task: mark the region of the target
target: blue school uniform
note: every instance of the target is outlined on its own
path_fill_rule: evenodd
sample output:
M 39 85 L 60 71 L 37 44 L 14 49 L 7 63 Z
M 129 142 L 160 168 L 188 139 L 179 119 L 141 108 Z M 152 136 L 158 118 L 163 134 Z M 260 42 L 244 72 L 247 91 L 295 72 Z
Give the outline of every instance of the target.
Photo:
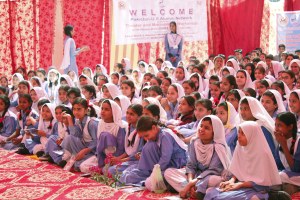
M 224 167 L 219 157 L 215 151 L 214 152 L 212 156 L 211 160 L 208 166 L 205 166 L 197 160 L 194 144 L 196 140 L 193 140 L 189 146 L 189 158 L 188 162 L 186 166 L 186 173 L 190 173 L 195 175 L 195 179 L 196 178 L 200 180 L 196 183 L 197 192 L 206 193 L 206 189 L 208 188 L 208 184 L 210 176 L 213 175 L 220 176 L 224 169 Z
M 191 136 L 195 134 L 197 130 L 197 127 L 200 121 L 201 120 L 196 120 L 198 121 L 193 122 L 183 125 L 177 127 L 174 129 L 180 132 L 180 134 L 181 134 L 186 138 Z
M 169 129 L 160 129 L 157 140 L 155 141 L 148 141 L 144 146 L 142 150 L 141 157 L 138 163 L 127 168 L 123 173 L 120 179 L 120 181 L 126 184 L 141 184 L 151 175 L 153 168 L 155 164 L 159 164 L 162 172 L 163 172 L 168 168 L 180 168 L 186 165 L 187 159 L 186 151 L 180 147 L 171 134 L 172 134 Z
M 104 163 L 106 157 L 105 150 L 106 149 L 109 147 L 115 147 L 116 149 L 116 151 L 112 155 L 116 157 L 122 155 L 125 151 L 125 146 L 124 148 L 125 140 L 125 135 L 126 133 L 125 128 L 121 128 L 121 126 L 119 129 L 116 137 L 110 133 L 108 132 L 102 132 L 99 137 L 97 147 L 97 153 L 98 163 L 99 167 L 103 167 L 105 165 L 105 161 Z
M 169 103 L 170 109 L 169 111 L 166 111 L 167 115 L 167 119 L 169 120 L 173 119 L 177 119 L 178 113 L 178 107 L 179 103 L 178 102 L 174 105 L 173 103 Z
M 28 132 L 30 132 L 34 134 L 36 134 L 36 131 L 38 127 L 38 121 L 39 116 L 37 112 L 33 110 L 32 109 L 28 115 L 28 117 L 32 117 L 37 121 L 34 125 L 30 124 L 29 126 L 27 125 L 26 124 L 27 115 L 26 114 L 22 109 L 19 113 L 20 116 L 21 114 L 21 120 L 18 119 L 17 125 L 16 129 L 20 129 L 20 133 L 24 138 L 25 131 L 23 130 L 28 129 L 33 129 Z M 31 142 L 40 143 L 40 137 L 36 135 L 31 139 L 33 140 L 29 140 L 25 141 L 25 146 L 27 149 L 26 144 L 28 145 Z
M 70 135 L 67 135 L 64 139 L 62 146 L 65 150 L 69 151 L 71 154 L 75 155 L 81 151 L 83 149 L 88 148 L 92 150 L 89 153 L 85 155 L 83 159 L 80 160 L 75 162 L 74 166 L 75 168 L 79 168 L 80 164 L 90 157 L 94 155 L 95 155 L 97 144 L 97 134 L 98 120 L 85 116 L 81 123 L 79 120 L 76 120 L 74 126 L 68 126 L 69 132 L 70 130 Z
M 237 142 L 238 136 L 237 132 L 237 128 L 236 127 L 232 129 L 231 130 L 231 131 L 225 136 L 226 142 L 231 151 L 232 156 L 233 155 Z
M 7 137 L 11 136 L 16 130 L 17 122 L 16 115 L 10 111 L 9 110 L 5 113 L 3 121 L 3 126 L 1 130 L 0 128 L 0 136 Z M 12 146 L 12 144 L 11 143 L 7 143 L 5 144 L 0 146 L 3 148 L 7 150 L 11 150 Z
M 45 153 L 50 155 L 54 162 L 58 164 L 62 161 L 62 154 L 58 154 L 54 152 L 56 151 L 63 151 L 63 148 L 55 142 L 60 138 L 59 133 L 59 129 L 58 127 L 60 122 L 56 122 L 54 125 L 51 136 L 48 139 L 45 150 Z M 66 135 L 70 134 L 69 133 L 69 129 L 68 131 L 67 126 L 65 131 L 68 133 Z
M 262 186 L 258 185 L 253 182 L 252 183 L 252 188 L 244 188 L 237 190 L 225 192 L 221 192 L 219 189 L 220 188 L 214 188 L 210 190 L 206 194 L 204 198 L 204 200 L 229 200 L 227 199 L 234 200 L 250 200 L 254 195 L 258 197 L 258 199 L 263 199 L 267 200 L 269 196 L 267 192 L 268 192 L 269 188 L 268 186 Z
M 177 37 L 182 37 L 177 34 L 173 33 L 168 33 L 170 34 L 166 34 L 165 38 L 165 42 L 166 58 L 165 60 L 167 60 L 171 62 L 173 67 L 177 67 L 179 61 L 181 61 L 181 55 L 183 42 L 182 38 L 180 42 L 177 46 L 170 46 L 168 39 L 168 35 L 171 35 L 172 39 L 176 41 Z M 177 57 L 175 62 L 172 62 L 170 60 L 171 56 L 175 56 Z
M 120 164 L 117 166 L 115 165 L 108 168 L 110 169 L 108 169 L 111 174 L 116 174 L 118 172 L 122 172 L 127 168 L 130 166 L 138 163 L 138 161 L 135 157 L 136 153 L 141 152 L 143 147 L 145 143 L 144 139 L 142 138 L 140 138 L 138 146 L 136 151 L 134 152 L 130 155 L 128 155 L 129 159 L 129 161 L 124 162 Z M 136 130 L 135 129 L 133 126 L 130 126 L 129 129 L 129 133 L 131 133 Z M 125 153 L 127 147 L 125 146 Z M 139 138 L 137 137 L 137 135 L 135 139 Z M 124 144 L 126 145 L 126 143 Z

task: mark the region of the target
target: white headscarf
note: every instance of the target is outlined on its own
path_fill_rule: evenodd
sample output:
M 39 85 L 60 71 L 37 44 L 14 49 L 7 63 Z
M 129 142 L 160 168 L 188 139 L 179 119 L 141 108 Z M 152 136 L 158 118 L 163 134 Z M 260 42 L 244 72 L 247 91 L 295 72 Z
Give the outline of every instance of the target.
M 30 90 L 34 90 L 35 91 L 38 98 L 39 99 L 43 97 L 48 98 L 48 96 L 45 90 L 41 87 L 34 87 Z
M 176 68 L 180 68 L 183 69 L 184 73 L 184 77 L 185 76 L 183 80 L 176 80 L 176 82 L 179 82 L 177 83 L 182 84 L 183 81 L 188 80 L 188 79 L 190 76 L 188 71 L 185 67 L 181 66 Z
M 227 67 L 227 63 L 230 62 L 232 63 L 233 67 L 233 68 L 235 71 L 236 73 L 240 68 L 238 62 L 233 58 L 229 59 L 226 63 L 226 65 Z
M 51 123 L 52 123 L 52 130 L 53 128 L 53 127 L 56 121 L 55 108 L 56 108 L 55 104 L 51 103 L 48 103 L 44 104 L 41 108 L 40 113 L 42 113 L 42 110 L 44 106 L 47 106 L 51 112 L 53 119 Z M 47 130 L 47 127 L 44 127 L 44 118 L 43 120 L 42 115 L 40 115 L 39 120 L 38 130 Z
M 23 74 L 17 73 L 13 74 L 13 76 L 11 77 L 17 76 L 16 77 L 19 79 L 19 82 L 24 80 L 23 76 L 21 75 Z M 13 78 L 12 77 L 11 83 L 12 87 L 13 85 Z
M 148 97 L 144 99 L 147 100 L 150 104 L 154 104 L 158 106 L 160 110 L 160 121 L 165 122 L 167 121 L 167 114 L 166 112 L 161 105 L 161 104 L 158 99 L 152 97 Z
M 280 71 L 284 71 L 284 68 L 280 62 L 276 61 L 271 61 L 271 62 L 273 69 L 275 78 L 278 78 L 278 74 Z
M 179 102 L 182 96 L 183 97 L 185 95 L 183 87 L 179 84 L 178 83 L 174 83 L 170 85 L 177 87 L 175 88 L 177 88 L 178 96 L 177 101 Z
M 163 66 L 162 69 L 163 71 L 165 67 L 169 68 L 173 67 L 172 63 L 169 61 L 164 61 L 162 65 Z
M 79 80 L 82 76 L 83 77 L 87 79 L 87 85 L 91 85 L 95 87 L 96 91 L 97 89 L 97 88 L 93 81 L 91 81 L 93 80 L 89 78 L 91 77 L 86 76 L 88 75 L 82 74 L 79 76 Z
M 229 169 L 238 180 L 243 182 L 248 181 L 254 182 L 258 185 L 267 186 L 279 185 L 281 182 L 276 164 L 268 144 L 260 127 L 256 122 L 251 121 L 247 121 L 239 125 L 245 135 L 247 139 L 247 146 L 242 146 L 238 143 L 236 146 L 231 164 Z
M 243 91 L 238 89 L 233 89 L 236 90 L 239 94 L 241 99 L 242 98 L 245 96 L 246 96 L 244 92 Z
M 75 83 L 74 83 L 69 75 L 65 74 L 64 74 L 60 76 L 62 77 L 60 78 L 64 78 L 67 82 L 70 87 L 75 87 Z
M 236 118 L 238 114 L 234 107 L 231 103 L 226 101 L 225 103 L 227 104 L 228 110 L 228 116 L 226 125 L 224 125 L 224 128 L 231 129 L 235 127 L 236 125 Z
M 127 97 L 123 95 L 118 95 L 115 99 L 114 97 L 114 101 L 117 97 L 120 101 L 122 113 L 122 117 L 126 117 L 126 113 L 128 108 L 131 104 L 131 103 L 128 97 Z
M 238 70 L 240 71 L 244 71 L 246 74 L 246 80 L 245 84 L 244 89 L 247 88 L 254 88 L 254 85 L 252 81 L 251 77 L 247 71 L 245 70 Z
M 156 65 L 154 64 L 150 64 L 145 67 L 146 72 L 150 73 L 154 75 L 158 75 L 157 74 L 159 71 Z M 149 67 L 153 67 L 152 68 L 154 72 L 154 74 L 150 72 Z
M 221 70 L 222 73 L 223 71 L 223 70 L 227 69 L 229 72 L 229 74 L 234 76 L 236 73 L 235 69 L 231 67 L 227 66 L 224 66 Z
M 213 142 L 215 143 L 210 144 L 206 144 L 204 145 L 201 141 L 201 139 L 197 138 L 194 143 L 195 150 L 196 154 L 196 157 L 199 162 L 205 166 L 208 166 L 211 161 L 214 151 L 215 150 L 218 156 L 222 163 L 225 170 L 229 168 L 231 156 L 230 150 L 226 143 L 224 127 L 221 121 L 217 116 L 213 115 L 208 115 L 203 118 L 199 123 L 197 129 L 197 133 L 199 129 L 200 129 L 202 121 L 206 118 L 210 118 L 212 123 L 213 131 Z
M 95 65 L 101 68 L 101 70 L 102 74 L 107 77 L 108 76 L 107 71 L 107 70 L 104 65 L 100 64 Z
M 258 119 L 257 120 L 256 122 L 261 126 L 263 126 L 271 133 L 274 140 L 275 141 L 274 131 L 275 123 L 271 116 L 269 114 L 262 105 L 256 98 L 248 96 L 242 97 L 239 103 L 239 109 L 238 114 L 239 112 L 241 122 L 245 122 L 244 121 L 240 113 L 241 113 L 240 109 L 241 103 L 244 99 L 247 99 L 251 112 L 254 118 Z
M 38 82 L 41 88 L 43 85 L 43 84 L 41 80 L 38 76 L 33 76 L 30 80 L 31 83 L 31 80 L 34 80 Z
M 200 74 L 196 73 L 192 73 L 189 78 L 190 79 L 192 78 L 190 77 L 197 76 L 198 78 L 199 85 L 198 92 L 201 93 L 205 91 L 207 85 L 205 81 Z
M 112 97 L 112 99 L 114 99 L 118 96 L 121 95 L 121 91 L 120 90 L 115 84 L 111 83 L 107 83 L 102 86 L 105 86 L 108 90 L 109 92 Z
M 83 71 L 86 70 L 87 70 L 91 73 L 90 74 L 91 77 L 88 77 L 92 80 L 93 80 L 94 74 L 90 67 L 84 67 Z M 83 74 L 83 73 L 82 72 L 82 74 Z
M 264 61 L 260 61 L 258 62 L 256 67 L 261 66 L 267 71 L 268 67 L 266 63 Z
M 47 75 L 47 80 L 49 84 L 50 82 L 49 75 L 50 73 L 54 73 L 59 77 L 57 79 L 59 83 L 61 75 L 59 71 L 55 69 L 51 69 L 51 71 L 50 69 Z
M 296 63 L 300 69 L 300 60 L 298 59 L 294 59 L 290 62 L 289 67 L 288 69 L 291 70 L 291 65 L 294 63 Z
M 122 121 L 122 112 L 120 107 L 117 103 L 112 100 L 104 100 L 101 105 L 101 108 L 103 103 L 107 103 L 107 101 L 109 101 L 110 106 L 111 106 L 113 117 L 113 121 L 112 123 L 108 123 L 104 122 L 101 118 L 98 124 L 97 132 L 97 136 L 99 139 L 100 134 L 103 132 L 108 132 L 116 137 L 117 137 L 117 135 L 120 127 L 121 128 L 126 128 L 127 124 L 126 122 Z
M 277 108 L 277 113 L 285 112 L 286 110 L 286 109 L 283 102 L 281 94 L 276 90 L 272 89 L 268 89 L 267 91 L 266 89 L 266 93 L 268 91 L 272 93 L 273 93 L 273 94 L 275 97 L 277 103 L 278 109 Z M 261 97 L 261 99 L 260 102 L 262 99 Z
M 126 64 L 125 71 L 131 69 L 132 69 L 131 63 L 129 58 L 123 58 L 123 59 Z

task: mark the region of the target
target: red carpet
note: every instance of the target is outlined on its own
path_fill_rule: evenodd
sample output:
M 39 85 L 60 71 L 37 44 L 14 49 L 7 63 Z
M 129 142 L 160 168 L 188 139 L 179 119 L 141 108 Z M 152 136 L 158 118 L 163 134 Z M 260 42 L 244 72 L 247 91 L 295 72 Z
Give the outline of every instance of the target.
M 82 200 L 95 199 L 125 200 L 144 199 L 161 199 L 164 197 L 172 195 L 168 193 L 162 194 L 155 194 L 148 191 L 143 191 L 132 193 L 128 193 L 122 192 L 89 179 L 81 177 L 77 174 L 65 171 L 53 165 L 35 160 L 30 158 L 0 149 L 0 200 L 10 200 L 14 199 L 23 200 L 27 199 L 48 200 L 57 200 L 78 199 Z

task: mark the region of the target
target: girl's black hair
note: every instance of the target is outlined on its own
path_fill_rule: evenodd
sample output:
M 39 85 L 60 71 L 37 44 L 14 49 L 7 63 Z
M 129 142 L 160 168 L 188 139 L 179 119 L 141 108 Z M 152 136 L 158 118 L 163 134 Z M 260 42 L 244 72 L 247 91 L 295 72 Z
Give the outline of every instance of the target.
M 207 109 L 207 110 L 212 112 L 213 110 L 213 105 L 211 100 L 207 99 L 200 99 L 195 102 L 195 106 L 199 105 L 200 104 Z
M 134 97 L 135 93 L 135 85 L 133 81 L 129 80 L 125 80 L 123 81 L 122 81 L 121 85 L 124 84 L 128 85 L 132 90 L 133 88 L 133 93 L 132 91 L 131 96 L 130 100 L 131 102 Z
M 237 89 L 238 88 L 235 77 L 232 75 L 227 75 L 223 78 L 226 78 L 231 86 L 233 86 L 232 90 L 233 89 Z
M 152 86 L 147 90 L 149 91 L 153 91 L 157 93 L 159 95 L 163 95 L 163 93 L 161 87 L 157 86 Z
M 87 115 L 90 117 L 97 117 L 97 115 L 95 109 L 92 105 L 89 105 L 87 100 L 83 98 L 79 97 L 77 97 L 74 101 L 72 105 L 73 108 L 74 106 L 74 105 L 78 104 L 83 106 L 86 109 L 88 109 L 88 111 Z M 109 101 L 108 102 L 110 105 Z
M 37 68 L 37 74 L 38 72 L 41 73 L 45 76 L 46 76 L 46 72 L 43 68 L 39 68 L 38 70 Z M 43 79 L 46 80 L 46 77 Z
M 6 95 L 8 95 L 9 90 L 6 90 L 8 89 L 2 86 L 0 86 L 0 91 L 1 91 Z
M 0 95 L 0 99 L 4 102 L 5 106 L 4 110 L 0 119 L 1 119 L 0 122 L 0 130 L 2 129 L 4 125 L 3 120 L 4 122 L 4 117 L 8 110 L 10 106 L 10 102 L 9 98 L 5 95 Z
M 247 63 L 244 68 L 245 70 L 247 66 L 250 66 L 251 68 L 251 72 L 250 76 L 253 82 L 255 79 L 255 72 L 254 74 L 255 70 L 255 65 L 252 63 Z
M 265 68 L 261 66 L 257 66 L 255 69 L 255 71 L 259 71 L 263 74 L 267 73 L 266 72 Z
M 29 114 L 30 114 L 33 101 L 32 100 L 30 94 L 20 94 L 19 97 L 19 99 L 23 98 L 27 100 L 30 104 L 29 108 L 28 108 L 24 111 L 27 117 Z M 21 120 L 22 120 L 22 117 L 20 113 L 19 112 L 19 116 L 18 119 Z
M 175 21 L 171 21 L 170 24 L 171 26 L 171 24 L 175 25 L 175 33 L 177 33 L 177 25 Z
M 117 77 L 119 80 L 120 78 L 120 74 L 116 72 L 115 72 L 110 75 L 113 76 L 113 75 Z
M 270 91 L 269 92 L 268 90 L 264 92 L 262 96 L 267 96 L 271 98 L 273 102 L 273 103 L 278 105 L 277 102 L 275 95 Z M 276 111 L 278 109 L 277 107 Z
M 228 106 L 226 102 L 225 101 L 220 103 L 216 106 L 219 107 L 224 107 L 227 112 L 228 110 Z
M 153 79 L 154 79 L 158 82 L 159 86 L 162 84 L 162 80 L 160 78 L 153 76 L 155 77 L 150 78 Z
M 120 74 L 124 75 L 125 73 L 125 71 L 123 65 L 120 63 L 116 63 L 117 68 L 120 69 L 121 69 Z
M 231 89 L 233 90 L 230 90 L 227 97 L 231 95 L 235 95 L 234 96 L 238 101 L 240 101 L 241 97 L 239 93 L 236 89 Z
M 180 98 L 184 98 L 190 107 L 196 108 L 195 107 L 195 99 L 191 96 L 189 95 L 187 95 Z
M 156 116 L 159 121 L 160 119 L 160 110 L 158 105 L 154 104 L 149 104 L 143 108 L 151 112 L 151 113 L 155 118 Z
M 64 31 L 65 35 L 66 35 L 72 38 L 71 30 L 72 32 L 74 28 L 71 24 L 69 24 L 64 27 Z
M 65 112 L 67 114 L 71 115 L 71 116 L 73 120 L 73 123 L 75 118 L 72 111 L 69 107 L 68 107 L 62 104 L 61 104 L 57 106 L 56 106 L 55 110 L 60 109 L 63 111 L 61 112 Z
M 28 88 L 28 92 L 30 89 L 30 85 L 28 81 L 24 80 L 20 81 L 18 85 L 24 85 Z
M 85 86 L 81 87 L 90 93 L 92 93 L 92 98 L 96 98 L 96 90 L 94 86 L 90 85 L 83 85 Z
M 190 94 L 193 95 L 194 95 L 196 99 L 197 100 L 201 99 L 201 94 L 199 92 L 195 91 Z
M 167 80 L 170 84 L 171 86 L 172 82 L 172 81 L 170 77 L 167 77 L 163 80 Z
M 138 132 L 142 132 L 151 130 L 153 125 L 155 126 L 166 127 L 166 126 L 153 118 L 148 116 L 143 116 L 138 120 L 137 125 L 136 129 L 137 131 Z
M 246 88 L 242 91 L 248 92 L 250 95 L 252 97 L 256 98 L 256 91 L 252 88 Z
M 263 85 L 267 88 L 271 87 L 270 86 L 268 82 L 269 81 L 264 80 L 266 79 L 262 79 L 258 82 Z
M 39 87 L 41 87 L 41 83 L 37 77 L 32 77 L 31 79 L 35 81 L 37 84 L 38 82 Z
M 183 85 L 184 84 L 188 84 L 195 92 L 196 90 L 196 86 L 194 82 L 190 80 L 186 80 L 181 84 Z
M 66 85 L 62 85 L 60 86 L 58 91 L 61 90 L 65 90 L 63 91 L 68 92 L 70 88 L 70 86 Z
M 284 93 L 284 95 L 282 97 L 284 102 L 285 98 L 284 96 L 285 94 L 285 87 L 283 81 L 279 80 L 276 80 L 278 81 L 273 82 L 271 86 L 274 86 L 272 85 L 279 87 Z
M 204 121 L 208 121 L 212 126 L 212 121 L 210 117 L 205 117 L 201 120 Z
M 71 95 L 69 94 L 74 94 L 76 98 L 77 97 L 81 97 L 81 93 L 79 88 L 75 87 L 70 87 L 70 89 L 68 91 L 67 96 Z
M 283 113 L 279 113 L 276 118 L 277 119 L 287 125 L 287 126 L 292 125 L 293 125 L 292 132 L 292 139 L 293 137 L 292 144 L 290 150 L 290 154 L 293 155 L 294 151 L 294 149 L 297 137 L 297 120 L 294 114 L 290 112 L 281 112 Z M 281 147 L 280 146 L 280 151 L 283 151 Z
M 163 74 L 164 78 L 168 77 L 168 73 L 166 71 L 160 70 L 158 71 Z
M 38 107 L 40 107 L 47 103 L 50 103 L 50 100 L 48 99 L 40 99 L 37 104 Z
M 146 73 L 145 73 L 143 77 L 148 76 L 151 78 L 153 78 L 155 76 L 149 72 L 148 72 Z
M 128 108 L 128 109 L 132 109 L 134 112 L 135 113 L 139 116 L 142 116 L 143 112 L 143 106 L 139 104 L 131 104 Z

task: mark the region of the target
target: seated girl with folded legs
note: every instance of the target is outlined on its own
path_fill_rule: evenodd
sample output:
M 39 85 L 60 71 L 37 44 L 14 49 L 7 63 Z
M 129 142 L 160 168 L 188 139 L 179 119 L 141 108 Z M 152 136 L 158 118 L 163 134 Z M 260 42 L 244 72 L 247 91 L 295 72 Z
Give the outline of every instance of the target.
M 138 158 L 139 160 L 140 153 L 145 143 L 145 141 L 137 134 L 136 127 L 138 119 L 142 116 L 143 112 L 143 107 L 139 104 L 133 104 L 128 107 L 126 114 L 126 120 L 128 123 L 128 128 L 126 129 L 125 144 L 125 153 L 123 154 L 118 158 L 113 158 L 111 161 L 111 165 L 114 165 L 109 168 L 109 173 L 114 174 L 117 172 L 122 172 L 128 167 L 131 165 L 138 163 Z
M 213 109 L 212 107 L 212 103 L 210 100 L 206 99 L 201 99 L 197 101 L 196 101 L 195 105 L 194 114 L 196 121 L 194 122 L 188 123 L 184 125 L 178 126 L 174 129 L 183 140 L 186 144 L 189 144 L 192 137 L 194 137 L 196 133 L 197 127 L 200 121 L 204 116 L 212 114 Z
M 121 159 L 125 157 L 125 138 L 126 132 L 125 128 L 129 125 L 124 121 L 122 119 L 122 112 L 120 107 L 117 103 L 112 100 L 107 99 L 102 102 L 101 107 L 101 120 L 99 121 L 97 135 L 98 140 L 97 143 L 97 151 L 98 167 L 103 168 L 105 164 L 105 159 L 108 155 L 112 156 L 111 162 L 114 164 L 119 162 Z
M 20 111 L 17 115 L 18 121 L 17 120 L 16 132 L 7 138 L 7 141 L 12 141 L 12 148 L 19 147 L 16 153 L 21 154 L 31 154 L 25 146 L 26 139 L 25 134 L 29 136 L 32 134 L 30 133 L 35 133 L 38 127 L 38 117 L 39 119 L 38 113 L 35 112 L 32 108 L 32 100 L 29 94 L 23 94 L 19 95 L 19 106 Z M 37 142 L 39 141 L 39 137 L 34 137 L 31 139 L 28 138 L 28 142 L 36 140 Z
M 0 147 L 4 148 L 5 149 L 10 150 L 12 147 L 11 143 L 7 142 L 7 138 L 13 134 L 16 131 L 17 119 L 16 115 L 13 112 L 9 111 L 10 103 L 10 102 L 9 98 L 5 95 L 0 95 L 0 111 L 1 115 L 0 120 Z
M 63 143 L 60 145 L 68 152 L 70 152 L 70 154 L 75 156 L 75 162 L 74 164 L 75 170 L 78 170 L 81 164 L 96 153 L 97 141 L 97 134 L 98 120 L 95 119 L 96 115 L 95 109 L 90 105 L 88 103 L 85 99 L 78 97 L 73 103 L 73 114 L 75 117 L 75 125 L 73 122 L 72 116 L 68 114 L 64 114 L 63 117 L 65 117 L 68 122 L 68 127 L 70 134 L 65 137 Z M 66 155 L 65 160 L 61 160 L 60 166 L 64 166 L 69 158 Z
M 64 114 L 66 114 L 71 115 L 71 119 L 75 119 L 74 118 L 72 111 L 67 107 L 63 105 L 60 105 L 55 108 L 55 116 L 57 121 L 53 126 L 53 130 L 51 135 L 48 139 L 45 149 L 45 154 L 44 156 L 39 158 L 39 160 L 44 161 L 50 161 L 59 164 L 64 158 L 63 159 L 64 150 L 61 145 L 67 135 L 69 135 L 68 122 L 64 116 L 63 118 Z M 68 154 L 70 153 L 66 153 L 66 155 Z
M 146 187 L 151 190 L 152 186 L 150 181 L 147 182 L 146 179 L 151 175 L 153 168 L 155 164 L 159 164 L 163 174 L 167 168 L 176 168 L 178 169 L 186 165 L 186 151 L 187 147 L 182 140 L 181 140 L 169 129 L 163 128 L 159 125 L 158 121 L 148 116 L 142 116 L 138 121 L 136 130 L 140 137 L 147 141 L 142 150 L 140 158 L 137 164 L 132 165 L 123 171 L 120 181 L 127 185 L 134 184 L 138 184 L 142 185 L 146 180 Z
M 188 196 L 195 197 L 202 199 L 206 192 L 207 188 L 216 186 L 223 180 L 230 163 L 231 154 L 225 140 L 224 128 L 220 119 L 216 116 L 212 115 L 208 115 L 202 119 L 197 129 L 197 136 L 193 138 L 188 152 L 189 158 L 186 168 L 178 169 L 170 168 L 165 171 L 165 178 L 170 185 L 179 193 L 181 198 L 187 198 Z
M 241 122 L 248 121 L 253 121 L 257 122 L 260 126 L 270 148 L 278 168 L 280 170 L 283 168 L 280 162 L 279 155 L 277 151 L 276 152 L 276 147 L 277 143 L 275 139 L 274 130 L 275 123 L 274 121 L 262 105 L 257 99 L 253 97 L 246 96 L 241 99 L 241 100 L 239 104 L 239 110 L 240 120 Z
M 300 145 L 299 141 L 300 137 L 297 134 L 297 122 L 294 114 L 290 112 L 285 112 L 278 114 L 275 123 L 275 135 L 276 139 L 279 144 L 279 148 L 278 148 L 280 159 L 285 169 L 279 173 L 280 176 L 283 183 L 283 190 L 291 195 L 296 192 L 300 191 Z
M 236 118 L 238 114 L 236 111 L 234 107 L 231 103 L 224 101 L 218 105 L 216 111 L 216 115 L 219 117 L 223 124 L 225 129 L 225 137 L 227 144 L 228 145 L 230 149 L 232 154 L 233 154 L 237 141 L 237 139 Z
M 268 199 L 268 192 L 271 186 L 276 186 L 282 184 L 278 172 L 277 167 L 267 142 L 260 126 L 257 122 L 251 121 L 247 121 L 240 124 L 238 128 L 238 142 L 229 169 L 233 176 L 229 181 L 222 182 L 218 188 L 213 188 L 208 190 L 204 199 L 223 200 L 231 199 L 235 200 L 246 199 Z M 275 197 L 270 199 L 286 199 L 286 193 L 275 193 Z
M 39 157 L 43 156 L 46 145 L 48 138 L 52 135 L 53 125 L 54 125 L 56 121 L 55 114 L 55 105 L 50 103 L 45 103 L 41 108 L 41 113 L 40 118 L 38 124 L 38 130 L 37 130 L 35 135 L 27 136 L 26 135 L 27 139 L 25 143 L 26 148 L 28 149 L 30 153 L 35 154 Z M 31 137 L 32 138 L 38 137 L 39 139 L 38 141 L 34 140 L 30 142 L 27 140 Z

